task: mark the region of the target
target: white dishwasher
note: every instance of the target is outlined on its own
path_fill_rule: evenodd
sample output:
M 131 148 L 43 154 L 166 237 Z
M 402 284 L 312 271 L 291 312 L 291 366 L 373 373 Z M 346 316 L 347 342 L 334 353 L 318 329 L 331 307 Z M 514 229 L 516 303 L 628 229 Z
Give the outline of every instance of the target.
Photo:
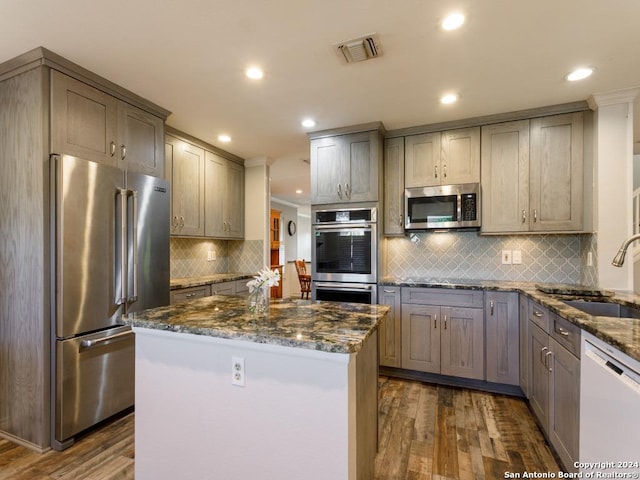
M 629 474 L 640 473 L 640 363 L 590 334 L 583 332 L 582 343 L 580 413 L 580 456 L 581 470 L 585 472 L 600 472 L 610 473 L 617 472 Z M 590 463 L 600 463 L 598 467 L 583 465 Z

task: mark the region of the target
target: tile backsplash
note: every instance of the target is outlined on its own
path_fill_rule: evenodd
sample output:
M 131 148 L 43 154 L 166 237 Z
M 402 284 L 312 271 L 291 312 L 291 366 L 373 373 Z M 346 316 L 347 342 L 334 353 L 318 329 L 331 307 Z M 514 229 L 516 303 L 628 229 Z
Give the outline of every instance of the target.
M 172 238 L 170 240 L 170 278 L 196 277 L 224 273 L 249 273 L 258 272 L 263 266 L 263 240 L 243 241 L 233 241 L 196 238 Z M 214 251 L 216 260 L 212 261 L 207 261 L 209 251 Z
M 590 250 L 593 254 L 593 264 L 596 265 L 596 242 L 595 235 L 588 234 L 576 235 L 527 235 L 481 236 L 473 232 L 428 233 L 420 232 L 415 234 L 415 243 L 408 237 L 384 239 L 382 243 L 385 253 L 386 263 L 383 275 L 401 278 L 406 277 L 465 279 L 476 280 L 529 281 L 594 285 L 598 279 L 595 267 L 587 267 L 587 255 Z M 520 250 L 522 255 L 522 264 L 502 265 L 502 250 Z

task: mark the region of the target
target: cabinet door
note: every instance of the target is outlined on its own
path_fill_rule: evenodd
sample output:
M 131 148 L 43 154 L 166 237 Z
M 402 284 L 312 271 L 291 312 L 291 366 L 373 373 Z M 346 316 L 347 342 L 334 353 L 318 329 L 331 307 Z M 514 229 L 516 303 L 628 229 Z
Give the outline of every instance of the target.
M 405 137 L 405 187 L 407 188 L 440 185 L 441 181 L 441 134 L 438 132 L 428 134 L 414 135 Z
M 327 137 L 311 140 L 311 152 L 310 156 L 311 170 L 311 204 L 317 204 L 334 203 L 344 201 L 343 197 L 344 195 L 342 183 L 348 174 L 347 166 L 342 160 L 344 148 L 340 137 Z
M 442 142 L 441 165 L 442 172 L 440 184 L 451 184 L 474 183 L 480 182 L 480 127 L 468 128 L 442 132 Z
M 224 209 L 226 214 L 227 230 L 227 238 L 244 239 L 244 233 L 245 193 L 244 166 L 231 161 L 227 161 L 225 190 L 226 192 Z
M 117 149 L 121 162 L 122 167 L 129 171 L 164 178 L 165 173 L 164 156 L 164 121 L 160 118 L 119 100 L 118 105 L 118 142 Z
M 113 166 L 118 166 L 119 157 L 116 153 L 117 100 L 111 96 L 86 84 L 53 70 L 51 74 L 51 145 L 53 153 L 66 154 L 93 161 Z
M 507 292 L 494 292 L 490 291 L 485 293 L 486 349 L 487 381 L 512 385 L 519 385 L 519 314 L 518 294 Z
M 481 380 L 484 380 L 484 322 L 482 309 L 450 307 L 441 307 L 441 332 L 440 330 L 441 344 L 441 374 Z
M 440 373 L 440 308 L 431 306 L 402 304 L 402 344 L 401 348 L 402 354 L 402 368 L 434 373 Z
M 531 408 L 538 419 L 543 426 L 548 425 L 549 399 L 549 373 L 548 368 L 549 338 L 547 333 L 542 330 L 534 323 L 530 321 L 529 326 L 529 341 L 528 343 L 530 359 L 529 364 L 529 400 Z
M 565 466 L 570 467 L 578 459 L 579 447 L 579 413 L 580 391 L 580 361 L 551 337 L 550 342 L 550 350 L 553 352 L 549 359 L 551 375 L 548 435 L 552 444 Z
M 393 138 L 385 141 L 385 146 L 383 170 L 384 202 L 384 235 L 404 235 L 404 138 Z
M 219 156 L 208 151 L 205 151 L 205 236 L 210 237 L 224 238 L 227 234 L 225 226 L 224 197 L 228 187 L 226 183 L 226 160 Z
M 172 290 L 170 294 L 170 305 L 186 301 L 194 300 L 200 298 L 206 297 L 211 295 L 211 290 L 210 285 L 202 285 L 204 286 L 190 287 Z
M 171 160 L 168 170 L 168 177 L 171 181 L 172 205 L 172 234 L 180 236 L 203 236 L 205 232 L 204 209 L 205 202 L 204 197 L 205 159 L 204 150 L 193 145 L 170 136 L 166 136 L 167 158 Z
M 482 127 L 482 232 L 506 232 L 529 231 L 529 120 L 523 120 Z
M 347 175 L 341 180 L 343 190 L 346 200 L 351 202 L 378 201 L 379 187 L 378 183 L 379 163 L 379 135 L 377 131 L 372 131 L 346 135 L 342 139 L 343 156 L 347 169 Z
M 379 364 L 382 366 L 397 367 L 401 367 L 401 317 L 400 294 L 400 287 L 394 287 L 382 286 L 378 288 L 378 300 L 379 304 L 391 306 L 391 309 L 386 317 L 380 325 L 378 338 L 379 340 Z
M 519 351 L 520 365 L 519 371 L 520 381 L 520 386 L 527 398 L 529 395 L 529 363 L 530 357 L 528 347 L 529 322 L 528 319 L 528 300 L 524 295 L 520 295 L 519 302 L 519 325 L 520 323 L 519 339 L 520 353 Z
M 581 230 L 583 226 L 583 112 L 546 117 L 531 120 L 530 194 L 531 224 L 532 231 L 564 231 Z

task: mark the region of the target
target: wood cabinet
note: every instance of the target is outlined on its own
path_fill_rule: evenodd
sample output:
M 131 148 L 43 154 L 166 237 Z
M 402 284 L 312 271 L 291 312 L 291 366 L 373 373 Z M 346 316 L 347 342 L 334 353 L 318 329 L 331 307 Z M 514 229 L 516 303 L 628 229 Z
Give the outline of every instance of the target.
M 311 204 L 319 204 L 378 201 L 381 161 L 381 138 L 378 130 L 367 131 L 342 135 L 325 136 L 314 139 L 311 133 Z
M 378 328 L 379 351 L 379 365 L 391 367 L 401 367 L 401 302 L 400 287 L 384 286 L 378 288 L 378 303 L 384 305 L 388 305 L 392 308 Z
M 529 326 L 528 311 L 529 303 L 528 299 L 523 295 L 519 295 L 519 346 L 520 350 L 519 355 L 520 365 L 519 370 L 520 386 L 527 399 L 529 396 L 529 348 L 528 344 Z
M 540 327 L 540 322 L 530 318 L 529 329 L 529 400 L 533 411 L 567 471 L 574 472 L 573 463 L 578 460 L 579 448 L 580 365 L 579 357 L 580 329 L 556 315 L 547 313 L 550 317 L 547 326 L 551 328 L 551 332 Z M 538 321 L 542 317 L 536 317 Z
M 482 305 L 482 291 L 474 291 L 435 289 L 403 288 L 401 292 L 402 302 L 402 346 L 402 368 L 480 380 L 484 379 L 484 323 Z
M 171 183 L 171 234 L 178 236 L 205 236 L 205 153 L 204 149 L 167 134 L 165 147 L 167 170 L 167 177 Z
M 580 112 L 486 126 L 482 128 L 482 231 L 487 233 L 516 232 L 578 231 L 583 229 L 583 113 Z
M 517 293 L 487 291 L 485 295 L 486 358 L 486 381 L 512 385 L 518 385 L 520 380 L 519 355 L 519 306 Z
M 405 137 L 405 188 L 466 183 L 476 183 L 480 181 L 480 127 L 467 128 Z
M 244 237 L 244 169 L 242 165 L 226 159 L 219 155 L 205 150 L 205 237 L 240 239 Z
M 275 250 L 279 249 L 280 245 L 281 217 L 281 212 L 274 209 L 270 209 L 270 249 Z M 276 261 L 275 264 L 279 264 L 279 261 Z
M 383 184 L 384 200 L 383 207 L 384 211 L 383 216 L 383 231 L 384 235 L 404 235 L 404 189 L 405 161 L 404 138 L 400 137 L 386 140 L 384 149 L 383 172 Z
M 54 70 L 51 74 L 51 134 L 52 152 L 71 155 L 136 172 L 163 178 L 165 173 L 164 140 L 164 120 L 98 89 Z

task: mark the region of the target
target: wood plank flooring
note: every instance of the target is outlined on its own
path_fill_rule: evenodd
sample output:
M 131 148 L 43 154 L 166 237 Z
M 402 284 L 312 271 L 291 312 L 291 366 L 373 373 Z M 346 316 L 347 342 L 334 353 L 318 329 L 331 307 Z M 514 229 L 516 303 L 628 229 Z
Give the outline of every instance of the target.
M 558 466 L 523 400 L 505 396 L 384 377 L 379 378 L 379 449 L 375 462 L 375 480 L 489 480 L 505 478 L 505 472 L 558 472 Z M 104 426 L 63 452 L 50 451 L 44 454 L 39 454 L 0 438 L 0 480 L 128 480 L 134 478 L 134 416 L 131 414 Z

